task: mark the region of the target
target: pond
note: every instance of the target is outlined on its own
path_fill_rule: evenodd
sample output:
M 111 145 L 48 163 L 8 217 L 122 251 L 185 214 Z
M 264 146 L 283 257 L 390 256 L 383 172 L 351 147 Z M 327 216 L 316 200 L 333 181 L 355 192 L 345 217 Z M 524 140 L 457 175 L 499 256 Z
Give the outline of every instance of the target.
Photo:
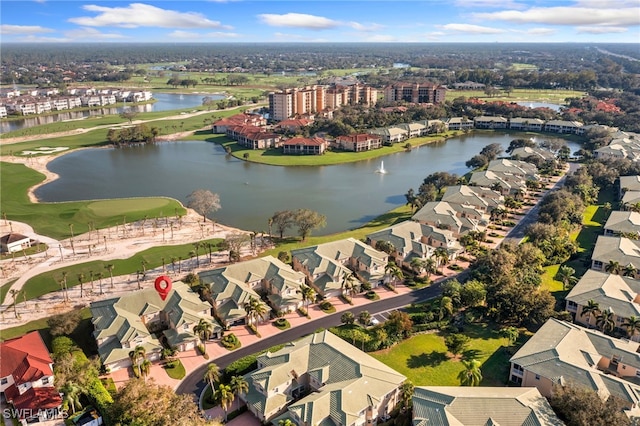
M 469 171 L 463 164 L 489 143 L 500 143 L 505 149 L 511 140 L 523 137 L 523 134 L 488 133 L 462 136 L 440 143 L 425 145 L 408 152 L 394 154 L 377 159 L 330 166 L 310 167 L 281 167 L 250 163 L 228 156 L 220 145 L 207 142 L 173 142 L 119 149 L 111 148 L 80 150 L 59 157 L 49 164 L 49 169 L 61 176 L 58 180 L 38 188 L 36 195 L 40 200 L 52 202 L 77 200 L 153 196 L 168 196 L 185 202 L 186 196 L 194 190 L 202 188 L 220 194 L 222 208 L 215 214 L 215 219 L 225 224 L 252 231 L 267 231 L 267 218 L 278 210 L 308 208 L 326 215 L 328 226 L 314 233 L 325 234 L 356 228 L 381 214 L 406 203 L 404 195 L 410 187 L 416 189 L 427 175 L 439 171 L 447 171 L 461 175 Z M 376 173 L 383 160 L 386 173 Z M 572 152 L 578 149 L 578 144 L 569 143 Z
M 36 116 L 30 116 L 20 120 L 0 121 L 0 133 L 4 133 L 45 124 L 68 120 L 76 120 L 91 116 L 97 116 L 114 114 L 118 114 L 122 112 L 124 107 L 116 108 L 102 108 L 83 111 L 67 111 L 48 115 Z M 215 100 L 225 99 L 225 95 L 193 94 L 178 94 L 154 93 L 155 103 L 140 105 L 131 104 L 126 106 L 140 112 L 165 111 L 196 107 L 202 105 L 202 101 L 203 97 L 208 96 Z

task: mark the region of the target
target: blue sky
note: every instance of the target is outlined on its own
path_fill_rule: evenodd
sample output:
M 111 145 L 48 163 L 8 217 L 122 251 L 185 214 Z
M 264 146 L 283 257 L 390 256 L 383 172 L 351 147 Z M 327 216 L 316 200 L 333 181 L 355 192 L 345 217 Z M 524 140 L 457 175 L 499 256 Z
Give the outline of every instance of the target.
M 248 1 L 240 0 L 150 1 L 140 2 L 118 1 L 2 0 L 0 6 L 1 42 L 120 42 L 124 43 L 141 42 L 613 42 L 640 43 L 640 0 L 378 0 L 356 1 L 329 0 L 319 1 Z

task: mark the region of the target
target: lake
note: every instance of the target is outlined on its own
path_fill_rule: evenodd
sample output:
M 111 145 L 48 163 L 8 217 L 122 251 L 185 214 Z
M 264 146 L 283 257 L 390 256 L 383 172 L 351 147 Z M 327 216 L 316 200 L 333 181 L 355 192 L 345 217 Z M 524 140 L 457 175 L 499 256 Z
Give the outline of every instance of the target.
M 523 137 L 523 134 L 488 133 L 461 136 L 442 143 L 424 145 L 411 151 L 394 154 L 377 159 L 337 165 L 314 167 L 282 167 L 251 163 L 228 156 L 219 144 L 195 141 L 183 142 L 172 142 L 118 149 L 112 148 L 80 150 L 58 157 L 49 164 L 49 169 L 60 175 L 60 179 L 39 188 L 35 194 L 42 201 L 54 202 L 78 200 L 154 196 L 168 196 L 184 202 L 188 194 L 197 189 L 203 188 L 219 194 L 222 207 L 215 215 L 215 219 L 225 224 L 253 231 L 267 231 L 267 218 L 278 210 L 308 208 L 327 215 L 327 226 L 314 233 L 325 234 L 356 228 L 379 215 L 406 203 L 404 195 L 409 188 L 417 189 L 425 176 L 438 171 L 446 171 L 462 175 L 468 171 L 464 163 L 489 143 L 500 143 L 505 149 L 511 140 Z M 383 160 L 386 174 L 375 173 Z M 574 143 L 569 143 L 572 152 L 580 147 Z

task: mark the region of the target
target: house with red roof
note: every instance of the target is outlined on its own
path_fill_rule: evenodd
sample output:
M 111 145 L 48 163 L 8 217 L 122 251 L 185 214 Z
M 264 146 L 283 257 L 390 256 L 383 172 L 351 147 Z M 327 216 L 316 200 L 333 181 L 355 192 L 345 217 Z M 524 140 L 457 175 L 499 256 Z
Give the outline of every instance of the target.
M 283 153 L 290 155 L 320 155 L 324 153 L 329 143 L 325 139 L 317 137 L 311 138 L 295 137 L 282 142 Z
M 227 133 L 227 129 L 230 127 L 239 126 L 250 126 L 261 127 L 266 125 L 267 123 L 266 119 L 261 115 L 257 114 L 241 113 L 221 119 L 213 123 L 212 129 L 212 133 L 219 134 Z
M 62 403 L 62 398 L 54 386 L 53 362 L 39 332 L 33 331 L 23 336 L 0 343 L 0 391 L 7 402 L 13 406 L 13 413 L 24 425 L 61 417 L 60 410 Z

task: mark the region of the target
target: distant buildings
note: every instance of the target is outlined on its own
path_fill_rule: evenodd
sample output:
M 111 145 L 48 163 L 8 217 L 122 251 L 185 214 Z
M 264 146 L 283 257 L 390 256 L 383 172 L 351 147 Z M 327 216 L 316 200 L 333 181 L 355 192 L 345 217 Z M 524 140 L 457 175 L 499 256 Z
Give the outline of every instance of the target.
M 432 83 L 400 83 L 387 86 L 384 90 L 384 97 L 385 101 L 403 101 L 413 103 L 440 103 L 444 102 L 447 90 L 446 87 Z

